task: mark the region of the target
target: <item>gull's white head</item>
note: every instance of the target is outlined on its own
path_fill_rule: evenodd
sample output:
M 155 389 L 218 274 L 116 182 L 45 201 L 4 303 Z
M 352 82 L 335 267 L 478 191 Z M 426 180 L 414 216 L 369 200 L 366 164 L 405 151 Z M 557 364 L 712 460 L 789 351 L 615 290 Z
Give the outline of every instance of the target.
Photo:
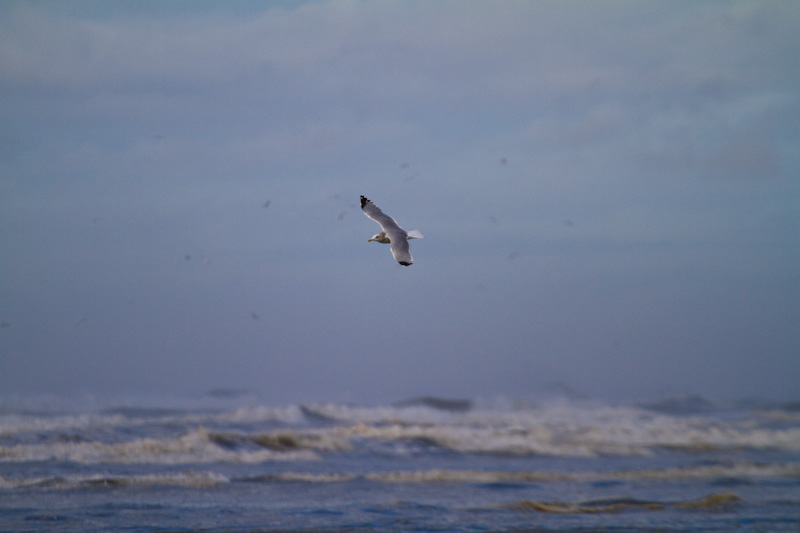
M 391 242 L 385 232 L 381 232 L 381 233 L 376 234 L 368 240 L 368 242 L 372 242 L 373 241 L 383 243 L 389 243 Z

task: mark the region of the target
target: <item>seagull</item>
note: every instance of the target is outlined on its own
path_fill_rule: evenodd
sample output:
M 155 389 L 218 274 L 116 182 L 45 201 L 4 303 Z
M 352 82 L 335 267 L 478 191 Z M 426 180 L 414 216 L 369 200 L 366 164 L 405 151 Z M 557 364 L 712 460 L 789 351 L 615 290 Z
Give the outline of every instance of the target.
M 403 266 L 409 266 L 414 263 L 410 252 L 408 240 L 413 238 L 420 239 L 424 236 L 417 230 L 407 232 L 401 228 L 393 218 L 383 213 L 378 206 L 362 195 L 360 198 L 361 203 L 361 207 L 365 215 L 378 223 L 381 227 L 383 231 L 368 239 L 368 242 L 374 241 L 382 243 L 389 243 L 391 246 L 391 251 L 395 259 Z

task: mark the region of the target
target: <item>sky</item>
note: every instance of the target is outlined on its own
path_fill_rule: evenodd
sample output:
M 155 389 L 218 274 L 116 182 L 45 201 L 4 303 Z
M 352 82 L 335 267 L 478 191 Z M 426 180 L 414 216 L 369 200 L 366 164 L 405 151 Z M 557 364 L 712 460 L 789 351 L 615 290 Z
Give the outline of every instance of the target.
M 271 402 L 389 402 L 422 395 L 461 398 L 528 398 L 555 391 L 611 401 L 693 395 L 716 399 L 762 398 L 786 401 L 800 398 L 800 36 L 800 3 L 793 1 L 668 2 L 608 1 L 310 1 L 306 2 L 12 1 L 0 3 L 0 388 L 3 394 L 196 394 L 219 389 L 252 391 Z M 394 261 L 387 245 L 366 241 L 380 228 L 359 211 L 363 193 L 408 230 L 419 229 L 426 238 L 410 242 L 415 262 L 406 268 Z

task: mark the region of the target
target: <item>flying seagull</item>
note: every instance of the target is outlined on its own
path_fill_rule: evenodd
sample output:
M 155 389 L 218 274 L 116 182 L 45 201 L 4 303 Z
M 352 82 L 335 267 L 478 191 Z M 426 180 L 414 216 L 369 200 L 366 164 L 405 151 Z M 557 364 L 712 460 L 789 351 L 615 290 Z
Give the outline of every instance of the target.
M 381 227 L 383 231 L 368 239 L 368 242 L 374 241 L 382 243 L 389 243 L 394 258 L 403 266 L 409 266 L 414 262 L 410 252 L 408 240 L 413 238 L 420 239 L 424 236 L 417 230 L 407 232 L 400 227 L 394 219 L 384 213 L 371 201 L 362 195 L 360 198 L 361 203 L 361 207 L 365 215 L 377 222 Z

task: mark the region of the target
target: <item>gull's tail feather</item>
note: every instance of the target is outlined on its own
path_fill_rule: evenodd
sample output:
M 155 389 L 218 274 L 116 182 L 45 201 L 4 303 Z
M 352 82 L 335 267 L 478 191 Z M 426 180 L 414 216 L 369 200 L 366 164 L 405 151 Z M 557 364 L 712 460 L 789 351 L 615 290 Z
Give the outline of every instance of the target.
M 422 234 L 419 230 L 414 230 L 407 232 L 407 237 L 410 239 L 420 239 L 424 238 Z

